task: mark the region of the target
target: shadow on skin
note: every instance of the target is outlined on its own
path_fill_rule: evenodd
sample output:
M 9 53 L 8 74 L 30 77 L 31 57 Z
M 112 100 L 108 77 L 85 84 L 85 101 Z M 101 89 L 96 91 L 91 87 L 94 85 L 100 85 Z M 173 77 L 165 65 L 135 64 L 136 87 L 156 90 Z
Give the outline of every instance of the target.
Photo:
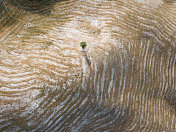
M 1 31 L 4 27 L 8 27 L 12 25 L 17 22 L 18 22 L 18 18 L 23 16 L 25 12 L 35 14 L 43 15 L 47 16 L 50 15 L 53 8 L 55 4 L 59 2 L 63 1 L 65 0 L 0 0 L 0 29 Z
M 57 4 L 55 3 L 60 2 L 64 0 L 14 0 L 16 1 L 12 0 L 9 0 L 8 2 L 13 5 L 22 10 L 32 13 L 34 13 L 42 15 L 48 15 L 50 14 L 52 9 L 53 9 L 54 4 Z

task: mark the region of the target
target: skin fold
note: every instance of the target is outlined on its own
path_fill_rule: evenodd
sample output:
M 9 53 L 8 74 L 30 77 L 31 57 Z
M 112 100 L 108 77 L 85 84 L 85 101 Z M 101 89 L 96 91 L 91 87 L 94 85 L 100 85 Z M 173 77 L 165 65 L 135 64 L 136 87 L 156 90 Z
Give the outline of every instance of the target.
M 175 132 L 176 130 L 176 17 L 176 5 L 175 1 L 163 0 L 74 0 L 0 0 L 0 67 L 0 131 L 42 131 L 49 132 L 53 131 L 66 132 L 100 132 L 104 131 L 111 132 Z M 84 52 L 79 44 L 86 41 L 87 45 Z

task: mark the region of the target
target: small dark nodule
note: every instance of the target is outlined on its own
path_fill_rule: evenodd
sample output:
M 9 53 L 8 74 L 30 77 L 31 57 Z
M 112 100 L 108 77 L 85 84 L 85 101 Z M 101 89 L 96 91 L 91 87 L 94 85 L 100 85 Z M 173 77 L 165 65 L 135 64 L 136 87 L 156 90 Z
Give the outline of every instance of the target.
M 83 51 L 87 45 L 87 43 L 85 42 L 81 42 L 80 45 L 82 47 Z

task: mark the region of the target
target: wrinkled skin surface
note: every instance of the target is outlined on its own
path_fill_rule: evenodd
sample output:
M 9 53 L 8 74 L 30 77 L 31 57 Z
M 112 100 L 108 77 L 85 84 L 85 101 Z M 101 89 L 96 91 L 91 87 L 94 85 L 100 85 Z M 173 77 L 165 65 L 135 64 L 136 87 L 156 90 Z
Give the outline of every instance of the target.
M 176 2 L 172 0 L 70 0 L 1 0 L 0 3 L 0 65 L 0 131 L 42 131 L 49 132 L 53 131 L 66 132 L 100 132 L 104 131 L 111 132 L 162 132 L 176 132 Z M 87 47 L 83 52 L 80 46 L 80 42 L 87 42 Z

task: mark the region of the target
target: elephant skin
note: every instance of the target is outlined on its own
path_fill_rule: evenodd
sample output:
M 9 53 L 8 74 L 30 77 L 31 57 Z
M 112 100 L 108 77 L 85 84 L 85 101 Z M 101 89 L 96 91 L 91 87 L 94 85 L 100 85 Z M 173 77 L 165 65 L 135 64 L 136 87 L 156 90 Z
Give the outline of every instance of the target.
M 0 3 L 0 46 L 0 131 L 13 131 L 78 132 L 162 132 L 176 132 L 176 7 L 176 2 L 172 0 L 76 0 L 2 0 Z M 87 46 L 83 52 L 80 42 L 86 42 Z

